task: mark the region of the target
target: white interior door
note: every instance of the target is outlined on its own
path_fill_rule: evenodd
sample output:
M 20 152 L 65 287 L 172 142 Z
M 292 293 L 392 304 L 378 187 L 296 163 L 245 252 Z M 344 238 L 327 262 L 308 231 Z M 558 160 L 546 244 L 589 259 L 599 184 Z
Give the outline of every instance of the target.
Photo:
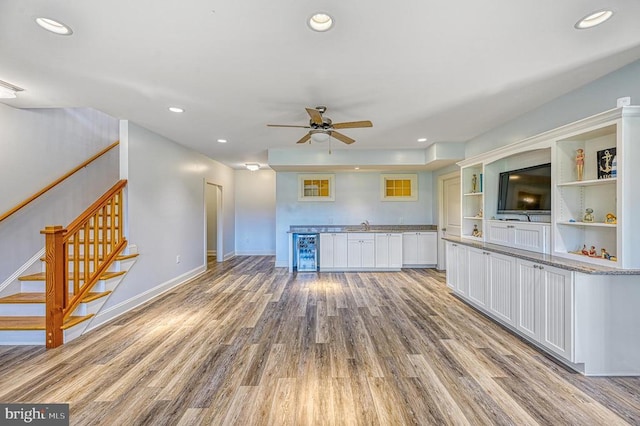
M 457 176 L 443 181 L 443 216 L 442 229 L 443 235 L 456 236 L 461 236 L 461 204 L 460 181 L 460 177 Z
M 439 227 L 438 232 L 439 236 L 438 243 L 438 269 L 442 270 L 446 269 L 446 258 L 445 243 L 442 237 L 447 235 L 456 236 L 461 236 L 461 201 L 460 174 L 458 172 L 442 176 L 439 179 L 440 183 L 439 188 L 440 192 L 439 201 Z

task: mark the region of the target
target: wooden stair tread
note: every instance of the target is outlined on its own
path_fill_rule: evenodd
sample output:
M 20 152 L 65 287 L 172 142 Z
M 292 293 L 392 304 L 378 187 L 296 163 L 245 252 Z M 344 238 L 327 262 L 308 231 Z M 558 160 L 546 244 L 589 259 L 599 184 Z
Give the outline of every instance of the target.
M 22 317 L 14 316 L 9 317 L 7 316 L 0 316 L 0 330 L 45 330 L 45 317 L 37 316 L 26 316 Z M 88 319 L 92 318 L 94 314 L 83 316 L 73 316 L 69 318 L 61 328 L 64 330 L 74 326 Z
M 46 281 L 45 272 L 35 273 L 36 274 L 25 275 L 18 278 L 18 280 L 23 281 Z M 117 272 L 107 272 L 102 274 L 100 278 L 102 280 L 110 279 L 121 275 L 125 275 L 126 271 L 119 271 Z M 73 279 L 73 275 L 69 275 L 68 279 L 71 280 Z M 80 277 L 80 281 L 84 281 L 82 277 Z
M 45 303 L 46 295 L 42 292 L 27 292 L 25 293 L 18 293 L 4 297 L 0 298 L 0 304 L 24 304 Z M 109 295 L 112 291 L 107 291 L 103 292 L 90 292 L 83 298 L 82 302 L 87 303 L 105 296 Z

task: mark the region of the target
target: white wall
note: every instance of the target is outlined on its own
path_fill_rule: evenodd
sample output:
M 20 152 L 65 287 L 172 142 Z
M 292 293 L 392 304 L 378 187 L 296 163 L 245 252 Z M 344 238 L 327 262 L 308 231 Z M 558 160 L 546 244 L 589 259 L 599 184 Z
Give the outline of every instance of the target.
M 83 108 L 77 109 L 16 109 L 0 103 L 0 206 L 0 213 L 4 213 L 28 197 L 114 142 L 118 139 L 118 121 L 98 111 Z M 67 225 L 80 214 L 118 180 L 118 148 L 115 148 L 50 191 L 17 213 L 0 223 L 0 284 L 8 278 L 44 246 L 44 238 L 39 231 L 48 225 Z
M 235 170 L 236 204 L 236 253 L 240 255 L 275 255 L 276 202 L 276 173 L 272 170 L 261 170 L 253 172 L 246 170 Z
M 129 157 L 121 172 L 129 180 L 127 204 L 128 236 L 129 243 L 137 246 L 139 257 L 97 317 L 92 326 L 98 325 L 148 300 L 164 291 L 205 270 L 206 266 L 205 255 L 206 240 L 205 223 L 205 180 L 220 185 L 222 189 L 223 229 L 223 251 L 226 257 L 234 254 L 235 246 L 234 177 L 232 169 L 179 144 L 130 122 L 122 121 L 121 140 L 126 140 L 122 147 L 124 157 Z M 175 262 L 178 254 L 181 258 L 179 263 Z
M 335 202 L 298 202 L 298 173 L 288 172 L 278 172 L 276 179 L 276 266 L 286 266 L 288 258 L 288 238 L 287 233 L 290 225 L 357 225 L 367 219 L 372 225 L 422 224 L 432 224 L 432 208 L 436 201 L 433 191 L 431 172 L 418 172 L 418 201 L 392 202 L 380 200 L 380 172 L 345 172 L 335 173 Z

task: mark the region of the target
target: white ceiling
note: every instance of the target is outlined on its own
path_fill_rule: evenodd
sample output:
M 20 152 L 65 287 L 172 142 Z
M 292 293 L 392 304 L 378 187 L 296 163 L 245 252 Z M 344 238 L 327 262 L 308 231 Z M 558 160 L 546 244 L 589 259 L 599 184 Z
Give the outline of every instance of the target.
M 120 118 L 126 118 L 237 169 L 247 162 L 266 164 L 268 148 L 313 149 L 307 145 L 295 145 L 305 129 L 267 128 L 266 123 L 305 124 L 309 121 L 303 107 L 328 106 L 327 116 L 335 121 L 372 120 L 374 128 L 342 130 L 358 142 L 348 147 L 336 141 L 333 149 L 422 148 L 430 143 L 465 141 L 556 97 L 640 58 L 640 1 L 630 0 L 514 0 L 404 1 L 307 1 L 303 0 L 231 1 L 108 0 L 104 1 L 0 0 L 0 79 L 25 88 L 17 100 L 5 100 L 6 104 L 18 107 L 90 106 Z M 578 19 L 601 8 L 613 8 L 614 18 L 593 30 L 576 30 L 573 26 Z M 335 19 L 335 27 L 327 33 L 312 32 L 305 19 L 318 10 L 330 12 Z M 57 36 L 40 29 L 33 20 L 40 16 L 59 20 L 73 28 L 73 36 Z M 179 115 L 167 111 L 174 104 L 187 110 Z M 418 137 L 429 137 L 427 144 L 417 142 Z M 217 138 L 228 139 L 228 144 L 216 143 Z

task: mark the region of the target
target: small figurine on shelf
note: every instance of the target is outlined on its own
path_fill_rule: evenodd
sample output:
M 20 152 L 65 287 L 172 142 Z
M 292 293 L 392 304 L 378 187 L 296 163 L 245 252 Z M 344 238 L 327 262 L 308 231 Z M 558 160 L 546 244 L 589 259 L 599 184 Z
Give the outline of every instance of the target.
M 591 246 L 590 250 L 589 251 L 589 256 L 592 257 L 596 257 L 597 255 L 596 249 L 595 246 Z
M 607 213 L 605 219 L 605 223 L 610 224 L 616 224 L 617 222 L 617 217 L 612 213 Z
M 587 207 L 586 212 L 583 218 L 583 222 L 590 223 L 594 222 L 594 216 L 593 214 L 594 210 L 590 208 L 588 208 Z
M 475 237 L 481 237 L 481 231 L 479 230 L 477 225 L 474 225 L 474 228 L 472 232 L 472 236 Z
M 584 163 L 584 150 L 582 149 L 578 149 L 577 148 L 575 161 L 576 165 L 577 177 L 577 181 L 582 181 L 583 179 Z
M 607 252 L 605 248 L 602 248 L 601 251 L 601 258 L 609 260 L 611 257 L 609 253 Z
M 587 248 L 586 249 L 586 245 L 583 245 L 583 247 L 581 251 L 582 254 L 588 256 L 589 254 L 589 252 Z
M 471 191 L 472 193 L 476 193 L 477 191 L 477 175 L 475 174 L 472 175 L 471 184 Z
M 480 209 L 478 213 L 476 215 L 477 218 L 482 218 L 483 216 L 483 209 Z

